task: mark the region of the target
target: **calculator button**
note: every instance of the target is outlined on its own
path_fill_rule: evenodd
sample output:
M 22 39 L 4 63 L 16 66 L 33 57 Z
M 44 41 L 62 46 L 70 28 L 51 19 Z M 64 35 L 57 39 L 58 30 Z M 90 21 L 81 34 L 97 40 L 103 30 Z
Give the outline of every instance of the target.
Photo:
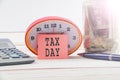
M 22 55 L 22 58 L 29 58 L 29 56 L 27 55 Z
M 30 57 L 26 54 L 20 53 L 17 54 L 23 58 L 28 58 Z
M 20 56 L 16 54 L 11 54 L 10 56 L 13 58 L 19 58 Z
M 9 59 L 9 56 L 2 56 L 2 59 Z
M 0 52 L 0 56 L 2 56 L 6 54 L 4 52 Z

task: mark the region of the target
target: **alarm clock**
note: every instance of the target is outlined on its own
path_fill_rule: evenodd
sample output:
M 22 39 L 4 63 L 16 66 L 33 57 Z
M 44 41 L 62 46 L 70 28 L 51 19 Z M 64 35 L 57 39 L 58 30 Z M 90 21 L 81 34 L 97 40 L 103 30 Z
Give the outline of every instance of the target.
M 68 37 L 68 55 L 69 55 L 76 51 L 80 46 L 82 42 L 82 35 L 78 27 L 71 21 L 67 19 L 59 17 L 53 16 L 48 16 L 50 17 L 45 17 L 37 20 L 32 23 L 28 28 L 25 35 L 25 41 L 26 45 L 33 53 L 37 55 L 38 53 L 37 48 L 38 50 L 38 45 L 37 41 L 38 43 L 37 39 L 38 40 L 37 38 L 38 34 L 66 34 Z

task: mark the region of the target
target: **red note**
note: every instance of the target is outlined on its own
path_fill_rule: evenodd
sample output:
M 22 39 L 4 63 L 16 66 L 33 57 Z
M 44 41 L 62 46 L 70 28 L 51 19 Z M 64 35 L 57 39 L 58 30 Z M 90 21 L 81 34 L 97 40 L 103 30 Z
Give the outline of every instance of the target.
M 66 34 L 38 34 L 38 58 L 41 59 L 61 59 L 68 58 L 68 38 Z

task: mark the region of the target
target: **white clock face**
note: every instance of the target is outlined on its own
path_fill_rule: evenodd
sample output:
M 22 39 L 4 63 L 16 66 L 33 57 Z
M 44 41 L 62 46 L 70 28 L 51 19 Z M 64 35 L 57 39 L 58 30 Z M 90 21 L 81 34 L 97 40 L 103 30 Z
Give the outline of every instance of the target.
M 28 42 L 27 42 L 29 46 L 28 45 L 29 49 L 33 50 L 34 53 L 34 50 L 36 54 L 37 51 L 37 35 L 40 34 L 44 34 L 42 33 L 48 34 L 52 33 L 53 34 L 67 34 L 68 36 L 68 54 L 72 54 L 76 49 L 78 49 L 81 43 L 81 34 L 78 28 L 74 25 L 66 21 L 60 20 L 48 20 L 41 22 L 32 27 L 27 33 L 27 37 L 26 35 L 27 38 L 26 38 Z

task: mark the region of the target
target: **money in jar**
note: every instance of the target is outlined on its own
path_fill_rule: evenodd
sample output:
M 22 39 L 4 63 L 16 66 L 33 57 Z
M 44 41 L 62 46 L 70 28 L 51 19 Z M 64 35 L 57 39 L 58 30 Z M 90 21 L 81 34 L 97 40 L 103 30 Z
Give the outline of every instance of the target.
M 86 52 L 111 52 L 113 48 L 114 43 L 115 43 L 113 38 L 112 27 L 113 29 L 112 23 L 112 19 L 111 12 L 110 12 L 106 3 L 107 0 L 87 0 L 84 5 L 85 19 L 85 23 L 84 28 L 85 32 L 84 36 L 85 34 L 84 39 L 84 47 Z

